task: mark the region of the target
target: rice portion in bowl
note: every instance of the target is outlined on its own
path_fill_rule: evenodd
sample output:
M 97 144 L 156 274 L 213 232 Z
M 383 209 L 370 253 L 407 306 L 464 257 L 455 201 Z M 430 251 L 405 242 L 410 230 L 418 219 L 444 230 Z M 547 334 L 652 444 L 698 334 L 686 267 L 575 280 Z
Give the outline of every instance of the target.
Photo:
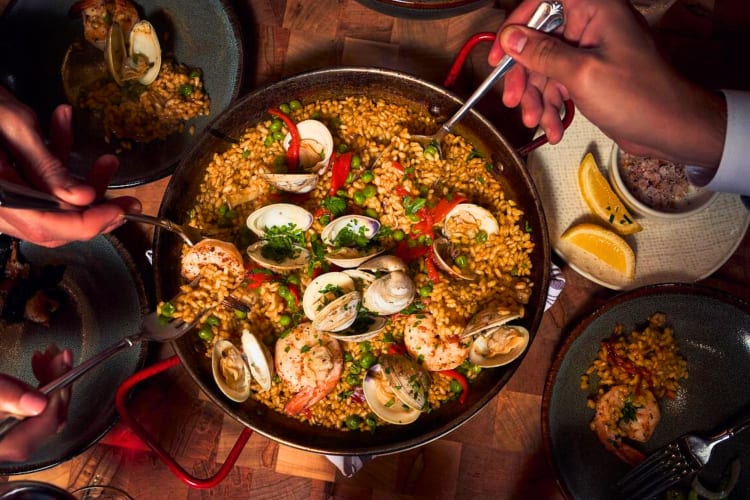
M 374 414 L 365 400 L 362 387 L 365 374 L 386 353 L 407 355 L 403 333 L 413 319 L 434 318 L 431 345 L 440 356 L 450 356 L 451 370 L 429 372 L 430 383 L 427 411 L 434 410 L 465 392 L 482 369 L 472 364 L 466 356 L 472 339 L 460 338 L 470 319 L 487 307 L 522 313 L 534 285 L 530 279 L 534 241 L 523 211 L 502 187 L 499 168 L 489 162 L 462 137 L 448 134 L 442 145 L 443 158 L 427 153 L 422 145 L 410 139 L 410 134 L 436 128 L 433 118 L 402 106 L 363 96 L 301 104 L 293 101 L 286 111 L 295 124 L 310 118 L 324 123 L 333 135 L 336 154 L 354 153 L 351 169 L 342 185 L 336 186 L 331 167 L 321 175 L 315 188 L 305 195 L 278 191 L 262 175 L 286 170 L 283 140 L 287 130 L 278 120 L 270 119 L 251 125 L 225 152 L 215 153 L 206 171 L 188 223 L 217 238 L 232 242 L 243 252 L 254 239 L 246 224 L 247 216 L 265 205 L 287 202 L 304 208 L 315 216 L 311 226 L 305 233 L 305 244 L 312 257 L 307 267 L 287 272 L 271 272 L 248 263 L 244 278 L 231 294 L 235 307 L 215 307 L 198 331 L 205 344 L 208 357 L 219 338 L 237 343 L 242 330 L 252 331 L 272 353 L 277 342 L 294 332 L 296 327 L 307 322 L 300 299 L 315 276 L 337 269 L 325 260 L 325 249 L 320 236 L 327 223 L 346 214 L 363 214 L 379 221 L 378 243 L 386 249 L 383 255 L 394 255 L 406 262 L 417 292 L 410 305 L 398 313 L 386 316 L 386 327 L 373 337 L 361 342 L 339 340 L 343 355 L 340 379 L 326 397 L 292 417 L 311 423 L 341 430 L 373 430 L 386 423 Z M 463 257 L 461 265 L 472 272 L 473 280 L 460 280 L 437 268 L 430 255 L 433 241 L 440 233 L 445 209 L 462 201 L 482 206 L 492 214 L 499 228 L 496 234 L 479 234 L 475 227 L 465 234 L 459 229 L 453 237 Z M 297 390 L 276 374 L 269 391 L 252 382 L 250 396 L 282 414 Z M 195 314 L 193 300 L 182 300 L 169 306 L 175 316 Z M 426 361 L 414 355 L 417 364 Z

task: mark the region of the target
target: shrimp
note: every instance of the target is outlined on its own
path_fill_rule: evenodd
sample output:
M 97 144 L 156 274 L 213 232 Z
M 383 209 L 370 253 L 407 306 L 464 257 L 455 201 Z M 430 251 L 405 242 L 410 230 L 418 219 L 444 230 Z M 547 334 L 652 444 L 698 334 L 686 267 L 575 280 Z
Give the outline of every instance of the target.
M 325 333 L 314 329 L 310 323 L 302 323 L 275 343 L 275 364 L 277 373 L 296 393 L 286 405 L 284 411 L 290 415 L 297 415 L 302 411 L 313 406 L 335 389 L 343 370 L 343 353 L 339 342 Z
M 596 405 L 596 413 L 592 423 L 592 428 L 606 449 L 614 453 L 618 458 L 631 465 L 636 465 L 644 459 L 644 454 L 622 441 L 623 437 L 640 442 L 646 442 L 652 435 L 660 419 L 660 410 L 656 399 L 651 391 L 644 389 L 637 391 L 623 385 L 613 387 L 599 398 Z
M 123 33 L 127 36 L 136 22 L 140 19 L 138 12 L 134 4 L 129 0 L 80 0 L 71 6 L 70 15 L 74 17 L 82 17 L 84 28 L 84 38 L 102 51 L 104 50 L 106 37 L 110 27 L 114 23 L 119 24 Z
M 430 315 L 414 315 L 409 318 L 404 331 L 404 343 L 410 355 L 419 361 L 426 370 L 433 371 L 449 370 L 458 366 L 467 358 L 470 346 L 463 343 L 458 335 L 447 335 L 438 331 L 434 317 Z

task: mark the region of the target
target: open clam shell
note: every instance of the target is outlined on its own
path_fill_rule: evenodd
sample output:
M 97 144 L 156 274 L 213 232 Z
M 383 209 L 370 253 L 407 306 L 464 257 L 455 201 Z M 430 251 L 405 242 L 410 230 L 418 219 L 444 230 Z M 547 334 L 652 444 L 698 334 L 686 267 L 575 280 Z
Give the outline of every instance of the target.
M 448 239 L 444 238 L 437 238 L 433 243 L 433 254 L 436 265 L 451 276 L 458 279 L 470 281 L 474 281 L 476 276 L 471 269 L 467 267 L 463 268 L 459 267 L 455 262 L 458 253 Z
M 389 255 L 380 255 L 371 258 L 358 266 L 357 270 L 377 273 L 381 272 L 386 273 L 397 271 L 408 272 L 408 267 L 402 259 L 394 255 L 387 254 Z
M 244 329 L 241 337 L 242 351 L 249 368 L 251 375 L 260 386 L 263 391 L 267 391 L 271 389 L 272 381 L 274 374 L 274 364 L 270 352 L 258 339 L 254 334 Z
M 147 60 L 147 71 L 137 80 L 144 85 L 150 85 L 157 77 L 161 68 L 161 49 L 158 37 L 155 29 L 148 20 L 141 20 L 134 25 L 130 32 L 129 55 L 129 60 L 132 61 L 144 56 Z
M 524 309 L 521 305 L 513 308 L 490 305 L 476 314 L 469 322 L 461 335 L 462 338 L 480 334 L 488 330 L 496 328 L 516 319 L 523 317 L 524 313 Z
M 311 325 L 318 330 L 329 332 L 337 332 L 345 330 L 352 326 L 357 318 L 361 301 L 361 293 L 355 290 L 344 295 L 336 299 L 321 309 L 317 314 Z
M 383 276 L 372 282 L 365 290 L 363 296 L 363 305 L 367 310 L 379 315 L 391 315 L 399 312 L 411 304 L 414 298 L 416 291 L 416 285 L 409 275 L 402 271 L 394 271 Z
M 361 215 L 347 215 L 337 218 L 325 226 L 321 232 L 321 239 L 327 245 L 332 246 L 336 246 L 339 236 L 343 231 L 347 231 L 363 237 L 368 240 L 372 239 L 378 231 L 380 227 L 380 222 L 373 218 Z
M 300 166 L 303 171 L 308 172 L 314 172 L 318 175 L 322 175 L 327 168 L 332 154 L 334 145 L 332 135 L 328 128 L 320 121 L 309 119 L 297 123 L 296 127 L 298 131 L 300 139 Z M 282 144 L 285 150 L 287 150 L 291 141 L 291 135 L 287 134 L 283 140 Z
M 291 174 L 261 173 L 262 177 L 270 184 L 282 191 L 303 194 L 312 191 L 316 186 L 320 177 L 315 173 L 305 174 Z
M 313 321 L 322 310 L 326 306 L 334 300 L 346 294 L 356 290 L 355 282 L 350 276 L 342 272 L 328 272 L 320 275 L 311 281 L 304 291 L 302 300 L 303 310 L 308 319 Z
M 376 364 L 371 367 L 366 374 L 363 383 L 363 391 L 367 403 L 375 414 L 383 420 L 392 424 L 401 425 L 409 424 L 415 421 L 419 418 L 421 411 L 403 403 L 395 392 L 386 376 L 382 365 Z
M 350 342 L 362 342 L 375 336 L 383 330 L 387 326 L 387 321 L 385 318 L 368 316 L 368 323 L 365 330 L 361 331 L 357 328 L 359 321 L 359 316 L 357 321 L 349 328 L 339 332 L 329 332 L 330 336 L 339 340 Z
M 485 208 L 475 204 L 469 203 L 460 203 L 446 214 L 443 227 L 443 233 L 447 238 L 451 239 L 453 235 L 460 233 L 467 233 L 467 227 L 469 232 L 469 237 L 474 237 L 476 231 L 482 230 L 488 235 L 499 234 L 499 225 L 496 218 Z
M 379 220 L 360 215 L 347 215 L 338 218 L 326 225 L 321 232 L 321 240 L 330 247 L 325 256 L 326 260 L 342 268 L 354 268 L 369 260 L 376 255 L 383 252 L 384 248 L 377 246 L 370 246 L 361 243 L 368 242 L 374 238 L 380 227 Z M 357 247 L 349 243 L 351 238 L 344 238 L 348 236 L 356 235 L 359 240 Z
M 246 221 L 247 227 L 255 234 L 259 237 L 263 238 L 270 227 L 288 227 L 292 229 L 299 229 L 306 232 L 312 225 L 314 219 L 312 214 L 303 208 L 293 204 L 283 203 L 277 203 L 264 206 L 256 210 L 249 215 Z
M 396 354 L 387 354 L 380 357 L 379 362 L 390 388 L 402 403 L 416 410 L 427 410 L 429 389 L 431 384 L 431 378 L 428 372 L 413 360 L 405 356 Z
M 486 331 L 474 337 L 468 359 L 475 365 L 485 368 L 502 366 L 510 363 L 519 357 L 525 350 L 529 343 L 530 336 L 527 329 L 518 325 L 503 325 Z
M 247 254 L 256 263 L 264 268 L 277 272 L 286 272 L 305 267 L 311 259 L 309 250 L 300 246 L 295 246 L 294 249 L 296 253 L 293 257 L 289 257 L 279 260 L 264 255 L 263 249 L 269 243 L 266 241 L 260 241 L 250 245 L 247 249 Z
M 226 340 L 219 340 L 214 345 L 212 352 L 212 371 L 215 382 L 221 391 L 230 399 L 236 402 L 244 402 L 249 398 L 250 392 L 250 385 L 252 378 L 249 368 L 240 350 L 230 342 Z

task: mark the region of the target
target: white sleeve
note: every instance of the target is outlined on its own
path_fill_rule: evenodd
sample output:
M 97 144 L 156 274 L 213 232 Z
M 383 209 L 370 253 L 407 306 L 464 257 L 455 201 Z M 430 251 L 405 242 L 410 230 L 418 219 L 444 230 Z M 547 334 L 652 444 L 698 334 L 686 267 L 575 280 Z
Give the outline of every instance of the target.
M 722 90 L 725 96 L 727 109 L 727 128 L 722 156 L 717 171 L 711 180 L 705 186 L 706 190 L 735 193 L 750 195 L 750 92 L 730 90 Z

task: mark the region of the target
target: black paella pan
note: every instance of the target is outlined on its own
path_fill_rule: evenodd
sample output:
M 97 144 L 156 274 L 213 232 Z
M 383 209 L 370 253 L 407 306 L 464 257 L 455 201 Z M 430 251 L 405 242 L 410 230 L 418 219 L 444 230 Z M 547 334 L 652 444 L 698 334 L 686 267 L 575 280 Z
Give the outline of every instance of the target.
M 240 137 L 245 128 L 267 118 L 267 109 L 296 98 L 304 102 L 350 96 L 367 96 L 406 106 L 419 112 L 430 111 L 440 123 L 461 106 L 461 99 L 445 89 L 404 73 L 372 68 L 336 68 L 311 72 L 287 79 L 247 95 L 216 120 L 184 158 L 171 179 L 162 202 L 159 215 L 184 224 L 197 195 L 207 167 L 214 153 L 227 150 L 233 138 Z M 199 386 L 212 400 L 237 421 L 259 433 L 283 444 L 311 452 L 342 455 L 383 454 L 404 451 L 440 438 L 464 423 L 488 404 L 509 380 L 523 358 L 503 367 L 484 370 L 472 384 L 467 400 L 462 404 L 454 400 L 436 411 L 422 415 L 416 423 L 404 426 L 388 425 L 373 432 L 348 432 L 312 426 L 276 412 L 257 402 L 233 403 L 222 394 L 213 380 L 209 359 L 204 355 L 204 348 L 197 336 L 188 334 L 173 344 L 182 363 Z M 500 180 L 507 192 L 525 212 L 535 246 L 532 256 L 533 293 L 526 308 L 526 316 L 519 323 L 528 329 L 533 339 L 544 312 L 550 266 L 550 249 L 545 219 L 539 197 L 524 163 L 512 147 L 484 117 L 472 111 L 455 127 L 455 132 L 465 137 L 494 164 L 503 166 Z M 163 300 L 175 295 L 182 281 L 180 273 L 181 238 L 157 228 L 154 241 L 154 270 L 158 299 Z

